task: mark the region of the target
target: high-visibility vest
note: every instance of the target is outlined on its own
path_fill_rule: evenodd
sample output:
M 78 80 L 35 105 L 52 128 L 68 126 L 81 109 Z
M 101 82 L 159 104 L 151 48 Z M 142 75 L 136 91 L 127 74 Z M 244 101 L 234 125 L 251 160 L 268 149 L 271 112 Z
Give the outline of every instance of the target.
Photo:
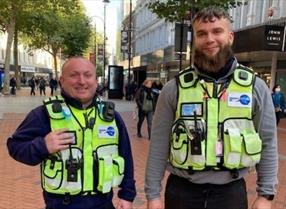
M 172 132 L 169 161 L 175 167 L 192 171 L 207 170 L 211 169 L 216 170 L 230 170 L 253 166 L 259 162 L 261 155 L 262 143 L 260 138 L 254 127 L 252 117 L 252 94 L 255 76 L 252 70 L 239 65 L 234 72 L 232 78 L 226 83 L 208 82 L 200 78 L 195 71 L 191 69 L 184 71 L 177 77 L 178 87 L 178 100 L 175 120 L 172 128 Z
M 56 153 L 51 155 L 41 164 L 42 182 L 42 186 L 45 191 L 56 194 L 66 194 L 73 195 L 89 193 L 95 194 L 98 193 L 106 193 L 110 192 L 112 187 L 118 186 L 122 181 L 124 174 L 124 159 L 118 153 L 118 129 L 114 117 L 114 109 L 110 108 L 110 103 L 99 101 L 96 106 L 83 110 L 81 110 L 66 104 L 61 96 L 55 96 L 45 100 L 44 104 L 47 110 L 50 120 L 51 130 L 53 131 L 64 128 L 68 128 L 70 134 L 73 135 L 74 141 L 70 144 L 68 149 Z

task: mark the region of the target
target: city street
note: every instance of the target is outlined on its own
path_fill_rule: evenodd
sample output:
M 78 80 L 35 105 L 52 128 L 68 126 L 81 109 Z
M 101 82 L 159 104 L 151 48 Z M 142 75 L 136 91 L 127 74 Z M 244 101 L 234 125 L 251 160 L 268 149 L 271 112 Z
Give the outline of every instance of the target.
M 43 97 L 37 96 L 29 96 L 29 90 L 25 89 L 18 92 L 16 96 L 0 96 L 0 160 L 0 209 L 44 209 L 44 205 L 42 195 L 39 166 L 31 167 L 17 162 L 9 157 L 6 147 L 6 140 L 19 124 L 26 114 L 33 108 L 41 104 Z M 133 111 L 136 103 L 123 100 L 113 100 L 116 104 L 116 108 L 121 114 L 127 126 L 131 140 L 133 154 L 135 166 L 135 173 L 137 192 L 138 193 L 134 203 L 134 209 L 146 209 L 146 201 L 144 191 L 144 178 L 146 159 L 148 152 L 149 142 L 147 138 L 147 130 L 145 122 L 143 128 L 143 138 L 137 138 L 136 133 L 136 121 L 133 117 Z M 286 209 L 286 164 L 286 119 L 283 118 L 278 128 L 279 162 L 279 180 L 278 193 L 273 202 L 273 209 Z M 256 196 L 255 186 L 256 187 L 254 170 L 247 176 L 247 181 L 249 204 L 249 209 Z M 116 203 L 116 199 L 113 201 Z

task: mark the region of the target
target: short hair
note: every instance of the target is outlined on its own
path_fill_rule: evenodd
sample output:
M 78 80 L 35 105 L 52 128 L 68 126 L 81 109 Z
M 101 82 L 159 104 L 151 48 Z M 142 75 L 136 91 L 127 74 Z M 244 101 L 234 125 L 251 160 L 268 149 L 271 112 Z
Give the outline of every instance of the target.
M 219 19 L 224 18 L 228 20 L 229 20 L 230 23 L 232 23 L 232 20 L 228 12 L 224 9 L 220 7 L 212 6 L 208 6 L 210 7 L 206 7 L 201 10 L 197 12 L 192 21 L 192 25 L 193 24 L 197 21 L 202 20 L 204 22 L 208 21 L 209 22 L 213 22 L 213 18 L 215 17 Z
M 272 91 L 273 92 L 275 92 L 275 89 L 279 87 L 281 88 L 279 84 L 277 84 L 273 86 Z

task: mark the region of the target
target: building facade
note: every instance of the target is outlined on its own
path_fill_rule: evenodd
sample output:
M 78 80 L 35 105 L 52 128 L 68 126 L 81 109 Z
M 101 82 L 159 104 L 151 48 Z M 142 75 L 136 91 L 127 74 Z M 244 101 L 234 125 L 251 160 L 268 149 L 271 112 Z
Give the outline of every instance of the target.
M 28 85 L 28 80 L 33 76 L 39 76 L 49 78 L 51 75 L 53 71 L 53 58 L 50 54 L 46 52 L 41 50 L 37 50 L 29 51 L 25 49 L 23 45 L 19 45 L 18 48 L 18 64 L 20 68 L 21 76 L 21 81 L 22 85 Z M 6 53 L 7 34 L 0 34 L 0 71 L 3 73 L 5 65 L 4 65 Z M 12 76 L 15 72 L 15 63 L 13 55 L 13 49 L 11 50 L 10 69 L 10 73 Z
M 286 73 L 285 34 L 286 0 L 244 0 L 242 5 L 238 7 L 230 9 L 230 14 L 233 20 L 233 26 L 235 33 L 234 51 L 239 61 L 248 66 L 253 67 L 256 72 L 272 87 L 276 83 L 286 83 Z M 175 24 L 157 18 L 157 16 L 150 11 L 147 6 L 150 0 L 137 0 L 137 4 L 132 15 L 132 22 L 134 29 L 131 41 L 132 50 L 131 67 L 134 73 L 138 71 L 146 71 L 146 77 L 155 80 L 160 80 L 164 83 L 170 79 L 179 72 L 179 62 L 176 58 L 176 54 L 174 51 Z M 257 36 L 260 36 L 261 41 L 266 47 L 248 48 L 251 42 L 257 39 Z M 190 51 L 188 46 L 186 58 L 183 62 L 183 68 L 190 66 Z M 238 37 L 243 37 L 243 33 L 249 39 L 241 41 Z M 127 69 L 125 57 L 120 63 Z M 269 47 L 271 44 L 280 45 L 275 48 Z M 188 41 L 192 40 L 188 34 Z M 286 86 L 282 87 L 286 92 Z M 257 30 L 256 34 L 252 32 Z M 275 38 L 274 42 L 270 41 Z M 281 39 L 277 43 L 277 39 Z

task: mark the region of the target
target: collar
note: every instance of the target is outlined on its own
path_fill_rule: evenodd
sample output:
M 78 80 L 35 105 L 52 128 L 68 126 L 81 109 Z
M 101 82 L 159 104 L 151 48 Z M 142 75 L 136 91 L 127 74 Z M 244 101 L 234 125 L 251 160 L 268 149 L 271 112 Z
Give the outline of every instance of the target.
M 70 105 L 78 109 L 82 109 L 81 110 L 90 108 L 96 106 L 97 99 L 97 95 L 94 95 L 94 96 L 91 103 L 88 107 L 84 108 L 83 108 L 82 104 L 79 100 L 75 100 L 77 99 L 70 97 L 62 88 L 61 90 L 61 94 L 64 99 L 66 103 L 66 104 Z

